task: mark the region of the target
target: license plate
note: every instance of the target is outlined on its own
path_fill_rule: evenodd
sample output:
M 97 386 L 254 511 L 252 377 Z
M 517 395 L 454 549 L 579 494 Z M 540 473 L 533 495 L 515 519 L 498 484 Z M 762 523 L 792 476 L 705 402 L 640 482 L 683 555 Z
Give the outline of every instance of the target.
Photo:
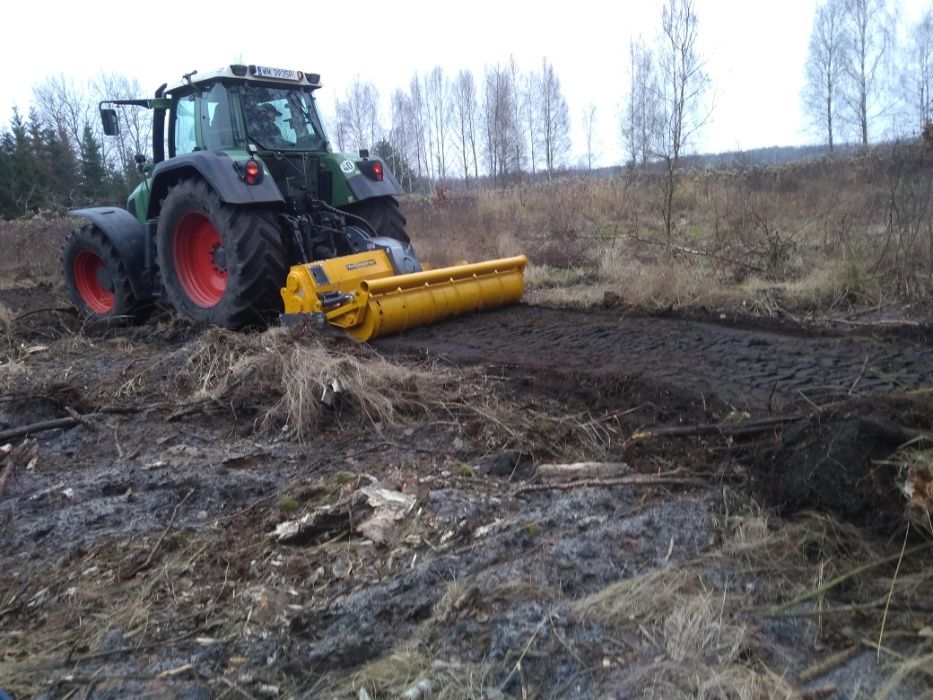
M 260 66 L 255 66 L 255 75 L 261 77 L 266 77 L 289 80 L 299 80 L 297 71 L 292 70 Z

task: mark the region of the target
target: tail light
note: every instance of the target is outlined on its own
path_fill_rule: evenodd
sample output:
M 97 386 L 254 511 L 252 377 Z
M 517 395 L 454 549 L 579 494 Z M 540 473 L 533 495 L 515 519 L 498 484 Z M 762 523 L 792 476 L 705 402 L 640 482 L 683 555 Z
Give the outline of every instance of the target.
M 383 181 L 384 177 L 384 167 L 381 161 L 377 160 L 365 160 L 363 161 L 357 161 L 356 164 L 360 171 L 369 178 L 376 181 Z
M 244 166 L 243 175 L 245 182 L 250 185 L 258 184 L 262 179 L 263 171 L 259 163 L 253 159 L 249 159 Z

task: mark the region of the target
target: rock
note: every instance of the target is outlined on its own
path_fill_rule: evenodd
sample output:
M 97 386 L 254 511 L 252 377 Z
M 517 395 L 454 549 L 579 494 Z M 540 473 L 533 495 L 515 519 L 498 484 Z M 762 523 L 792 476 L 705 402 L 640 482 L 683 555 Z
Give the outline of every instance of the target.
M 513 475 L 517 470 L 522 458 L 522 454 L 514 450 L 505 450 L 484 456 L 474 463 L 474 467 L 477 472 L 490 475 L 509 477 Z
M 108 631 L 101 642 L 99 650 L 102 652 L 111 652 L 126 647 L 123 631 L 121 628 L 113 628 Z

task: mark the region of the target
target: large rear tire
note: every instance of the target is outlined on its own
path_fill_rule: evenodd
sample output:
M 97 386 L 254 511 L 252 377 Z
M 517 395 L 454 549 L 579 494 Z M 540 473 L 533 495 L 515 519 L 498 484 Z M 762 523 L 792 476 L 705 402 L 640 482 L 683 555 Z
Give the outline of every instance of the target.
M 158 260 L 166 296 L 180 314 L 198 323 L 236 329 L 252 325 L 262 325 L 282 309 L 280 290 L 285 281 L 287 263 L 279 228 L 272 213 L 267 210 L 226 205 L 202 180 L 184 180 L 171 188 L 163 201 L 156 234 Z
M 112 325 L 143 320 L 151 309 L 151 299 L 139 299 L 133 294 L 126 268 L 110 240 L 93 224 L 72 231 L 64 240 L 62 251 L 62 267 L 67 290 L 72 302 L 81 314 L 94 321 Z
M 377 235 L 390 237 L 405 243 L 410 243 L 410 238 L 406 230 L 407 220 L 401 212 L 398 201 L 394 197 L 384 196 L 365 200 L 343 207 L 346 211 L 367 221 L 374 230 Z

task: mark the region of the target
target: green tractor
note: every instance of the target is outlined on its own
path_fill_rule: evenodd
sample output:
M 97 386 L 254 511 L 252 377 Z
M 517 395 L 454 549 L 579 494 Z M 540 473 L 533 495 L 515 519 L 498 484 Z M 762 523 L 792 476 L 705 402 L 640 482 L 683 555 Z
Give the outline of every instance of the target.
M 459 314 L 515 302 L 523 295 L 524 256 L 424 271 L 413 251 L 397 199 L 404 191 L 382 160 L 361 149 L 358 157 L 330 150 L 312 95 L 321 86 L 319 74 L 236 63 L 205 75 L 190 73 L 175 87 L 160 86 L 153 99 L 113 100 L 99 104 L 105 135 L 118 134 L 117 105 L 144 107 L 153 111 L 153 165 L 140 154 L 136 159 L 145 179 L 129 196 L 127 208 L 99 207 L 69 212 L 91 222 L 68 235 L 63 246 L 63 270 L 69 294 L 80 312 L 106 323 L 145 318 L 155 299 L 164 296 L 181 315 L 201 324 L 237 328 L 264 325 L 278 313 L 311 315 L 364 340 Z

